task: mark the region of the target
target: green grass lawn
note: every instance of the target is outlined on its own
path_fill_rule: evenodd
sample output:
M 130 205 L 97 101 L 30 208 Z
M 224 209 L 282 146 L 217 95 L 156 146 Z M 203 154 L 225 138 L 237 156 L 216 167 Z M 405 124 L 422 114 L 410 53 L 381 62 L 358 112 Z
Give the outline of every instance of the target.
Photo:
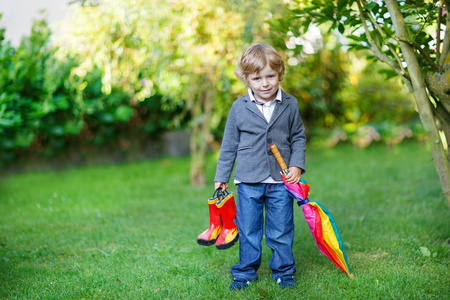
M 119 165 L 87 167 L 53 172 L 39 172 L 10 176 L 0 179 L 0 299 L 27 299 L 448 299 L 450 295 L 450 211 L 444 198 L 430 153 L 426 148 L 410 143 L 387 149 L 381 145 L 359 150 L 346 145 L 330 149 L 308 148 L 307 173 L 303 176 L 311 186 L 310 199 L 321 202 L 333 215 L 345 245 L 350 267 L 356 278 L 352 281 L 318 250 L 299 207 L 295 212 L 296 229 L 294 251 L 297 264 L 297 288 L 283 291 L 271 280 L 268 264 L 271 250 L 264 245 L 262 266 L 259 271 L 260 279 L 248 289 L 240 292 L 229 292 L 230 279 L 229 268 L 238 262 L 238 245 L 224 251 L 197 245 L 196 238 L 209 224 L 207 200 L 212 194 L 216 155 L 210 155 L 207 168 L 208 187 L 192 188 L 189 184 L 189 158 L 170 158 Z

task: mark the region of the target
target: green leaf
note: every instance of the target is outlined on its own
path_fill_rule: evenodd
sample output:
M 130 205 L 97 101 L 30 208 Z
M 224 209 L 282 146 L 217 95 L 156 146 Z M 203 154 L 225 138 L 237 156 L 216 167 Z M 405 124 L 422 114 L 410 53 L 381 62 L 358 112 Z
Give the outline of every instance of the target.
M 426 257 L 430 257 L 431 255 L 431 254 L 428 248 L 426 247 L 420 247 L 419 249 L 423 256 Z
M 104 123 L 113 123 L 114 121 L 114 115 L 110 113 L 101 113 L 99 116 L 98 120 Z
M 21 116 L 20 112 L 10 111 L 6 110 L 6 105 L 2 105 L 1 109 L 0 110 L 0 127 L 9 127 L 20 126 L 23 122 L 22 116 Z
M 29 147 L 29 146 L 35 137 L 35 136 L 36 135 L 31 132 L 27 132 L 29 133 L 22 132 L 17 135 L 15 139 L 15 146 L 23 148 L 25 148 Z
M 346 37 L 350 39 L 358 42 L 362 40 L 360 36 L 352 35 L 346 35 Z
M 390 69 L 384 69 L 378 72 L 381 74 L 384 74 L 386 77 L 386 79 L 389 79 L 397 76 L 398 75 L 394 70 Z
M 337 6 L 340 12 L 341 10 L 342 12 L 343 8 L 344 10 L 348 2 L 347 0 L 338 0 Z
M 14 142 L 12 140 L 8 139 L 4 139 L 4 140 L 0 142 L 0 147 L 4 149 L 13 149 L 14 147 Z
M 367 4 L 362 8 L 369 10 L 372 10 L 377 7 L 378 7 L 378 4 L 375 2 L 371 2 Z
M 131 117 L 133 113 L 133 108 L 132 108 L 129 106 L 122 105 L 118 107 L 117 107 L 114 114 L 115 119 L 122 122 L 128 122 Z
M 334 20 L 334 8 L 333 6 L 329 6 L 322 10 L 322 11 L 327 19 L 330 20 Z
M 13 120 L 5 119 L 0 119 L 0 127 L 10 127 L 14 126 L 14 122 Z
M 85 123 L 84 120 L 68 120 L 65 125 L 64 128 L 64 132 L 68 134 L 75 135 L 76 135 L 80 132 L 83 127 Z
M 54 98 L 54 100 L 55 104 L 57 108 L 57 109 L 66 110 L 70 108 L 70 103 L 67 98 L 66 96 L 59 95 Z
M 64 134 L 64 130 L 62 126 L 57 126 L 59 125 L 50 127 L 49 132 L 51 134 L 55 136 L 62 136 Z

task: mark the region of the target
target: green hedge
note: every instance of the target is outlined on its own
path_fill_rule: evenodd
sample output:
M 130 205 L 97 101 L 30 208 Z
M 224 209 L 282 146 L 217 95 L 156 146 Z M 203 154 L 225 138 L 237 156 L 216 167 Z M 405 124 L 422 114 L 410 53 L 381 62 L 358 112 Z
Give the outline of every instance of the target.
M 81 62 L 80 58 L 69 56 L 57 59 L 57 49 L 50 44 L 50 31 L 45 21 L 36 21 L 29 37 L 23 37 L 20 45 L 16 48 L 4 40 L 4 30 L 0 31 L 0 159 L 3 164 L 11 162 L 26 154 L 51 156 L 86 143 L 100 146 L 113 143 L 126 148 L 126 141 L 133 132 L 145 134 L 152 138 L 157 138 L 161 132 L 172 127 L 172 119 L 181 115 L 183 110 L 181 105 L 168 107 L 164 105 L 163 97 L 157 94 L 143 101 L 131 102 L 132 96 L 119 87 L 114 87 L 109 96 L 101 92 L 102 75 L 100 70 L 95 68 L 84 77 L 84 88 L 81 94 L 77 92 L 77 75 L 72 72 Z

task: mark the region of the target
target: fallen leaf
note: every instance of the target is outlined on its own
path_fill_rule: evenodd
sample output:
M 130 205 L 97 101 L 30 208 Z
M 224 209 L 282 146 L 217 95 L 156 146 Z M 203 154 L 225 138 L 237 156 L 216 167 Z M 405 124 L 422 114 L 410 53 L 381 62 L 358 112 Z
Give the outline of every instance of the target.
M 428 248 L 426 247 L 420 247 L 419 249 L 424 257 L 430 257 L 431 254 Z

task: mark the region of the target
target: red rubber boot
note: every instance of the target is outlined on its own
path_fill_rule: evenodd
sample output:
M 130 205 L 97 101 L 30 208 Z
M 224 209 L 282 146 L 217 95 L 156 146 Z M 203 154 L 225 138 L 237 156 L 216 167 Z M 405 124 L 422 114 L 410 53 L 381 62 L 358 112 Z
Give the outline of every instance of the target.
M 223 230 L 216 242 L 216 247 L 220 250 L 224 250 L 229 248 L 233 246 L 238 240 L 239 237 L 237 225 L 233 222 L 236 218 L 236 207 L 234 199 L 233 193 L 227 193 L 220 197 L 219 196 L 219 200 L 216 204 L 219 210 L 223 225 Z
M 214 197 L 208 200 L 210 219 L 210 225 L 208 229 L 198 236 L 197 243 L 203 246 L 210 246 L 214 244 L 222 231 L 223 225 L 222 227 L 222 222 L 220 216 L 219 210 L 215 204 L 219 201 L 218 197 Z

